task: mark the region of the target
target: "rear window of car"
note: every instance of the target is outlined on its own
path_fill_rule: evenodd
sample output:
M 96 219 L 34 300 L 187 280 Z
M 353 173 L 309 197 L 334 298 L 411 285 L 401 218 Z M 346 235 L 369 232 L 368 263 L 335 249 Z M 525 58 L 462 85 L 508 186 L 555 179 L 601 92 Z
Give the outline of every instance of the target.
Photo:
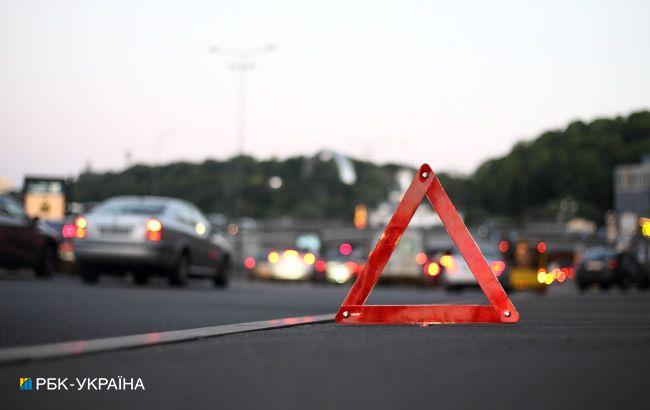
M 615 258 L 616 255 L 614 251 L 606 248 L 594 248 L 596 249 L 591 249 L 587 251 L 584 255 L 583 260 L 597 260 L 610 259 Z
M 93 213 L 104 214 L 127 215 L 134 215 L 157 216 L 161 214 L 165 211 L 165 205 L 131 201 L 111 201 L 96 207 L 93 211 Z

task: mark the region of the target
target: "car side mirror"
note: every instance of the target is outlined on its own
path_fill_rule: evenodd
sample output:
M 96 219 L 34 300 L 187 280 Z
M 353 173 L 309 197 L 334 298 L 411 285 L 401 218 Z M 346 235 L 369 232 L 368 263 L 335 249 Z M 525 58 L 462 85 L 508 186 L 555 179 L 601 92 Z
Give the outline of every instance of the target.
M 31 218 L 28 217 L 28 223 L 31 229 L 37 226 L 40 219 L 39 217 L 35 217 Z

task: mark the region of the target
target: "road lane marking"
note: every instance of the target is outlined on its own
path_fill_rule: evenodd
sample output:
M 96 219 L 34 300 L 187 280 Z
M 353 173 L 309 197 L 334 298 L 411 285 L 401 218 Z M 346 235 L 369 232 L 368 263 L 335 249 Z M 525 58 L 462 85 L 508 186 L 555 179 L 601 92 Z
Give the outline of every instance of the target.
M 125 349 L 194 340 L 224 335 L 239 333 L 283 328 L 301 325 L 330 322 L 334 322 L 334 313 L 328 314 L 294 317 L 252 322 L 171 331 L 155 332 L 133 335 L 98 339 L 84 340 L 12 348 L 0 349 L 0 364 L 31 361 L 64 357 L 69 357 L 92 353 Z
M 291 327 L 301 325 L 334 322 L 335 313 L 328 314 L 293 317 L 251 322 L 171 331 L 152 332 L 142 334 L 65 342 L 0 349 L 0 365 L 10 363 L 23 362 L 68 357 L 73 357 L 86 354 L 150 346 L 187 341 L 239 333 Z M 443 302 L 445 304 L 451 304 L 477 300 L 475 296 L 471 296 Z

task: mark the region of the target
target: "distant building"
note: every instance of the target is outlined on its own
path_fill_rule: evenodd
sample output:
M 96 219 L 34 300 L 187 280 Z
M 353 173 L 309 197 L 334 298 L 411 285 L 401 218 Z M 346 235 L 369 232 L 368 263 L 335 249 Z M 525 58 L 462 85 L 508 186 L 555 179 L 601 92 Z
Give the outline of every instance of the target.
M 614 192 L 615 210 L 619 215 L 627 213 L 635 214 L 637 216 L 650 216 L 650 156 L 647 156 L 642 163 L 630 165 L 620 165 L 615 168 L 614 185 Z
M 15 189 L 15 187 L 10 179 L 0 176 L 0 194 L 10 192 Z
M 625 165 L 615 167 L 614 184 L 614 200 L 618 223 L 615 244 L 618 249 L 625 249 L 637 251 L 640 259 L 650 267 L 650 244 L 640 236 L 639 222 L 641 217 L 650 217 L 650 156 L 645 156 L 641 164 Z

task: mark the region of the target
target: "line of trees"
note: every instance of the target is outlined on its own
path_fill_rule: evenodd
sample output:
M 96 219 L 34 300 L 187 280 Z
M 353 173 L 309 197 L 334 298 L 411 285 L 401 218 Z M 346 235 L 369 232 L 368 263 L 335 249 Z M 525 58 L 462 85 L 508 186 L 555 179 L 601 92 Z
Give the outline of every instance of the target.
M 605 211 L 613 207 L 613 170 L 615 165 L 639 162 L 644 155 L 650 154 L 650 111 L 641 111 L 622 118 L 600 119 L 587 123 L 575 121 L 562 130 L 548 131 L 531 141 L 517 143 L 507 155 L 486 161 L 471 175 L 452 175 L 441 173 L 440 178 L 451 198 L 465 213 L 470 222 L 493 216 L 501 216 L 519 220 L 530 218 L 541 219 L 554 218 L 566 203 L 571 203 L 572 216 L 579 216 L 601 223 Z M 295 157 L 284 160 L 257 160 L 245 155 L 222 161 L 210 160 L 200 163 L 177 162 L 158 167 L 136 165 L 122 171 L 102 173 L 83 172 L 75 182 L 74 190 L 77 201 L 98 201 L 114 195 L 142 195 L 155 194 L 184 198 L 196 204 L 207 212 L 217 212 L 235 216 L 268 217 L 280 216 L 342 218 L 350 219 L 355 205 L 361 202 L 372 208 L 386 199 L 389 191 L 395 188 L 394 173 L 402 167 L 394 164 L 380 165 L 358 160 L 353 160 L 358 176 L 356 184 L 350 186 L 340 183 L 334 162 L 319 162 L 307 175 L 304 157 Z M 273 175 L 281 178 L 282 186 L 274 190 L 268 183 Z M 238 166 L 241 171 L 240 184 L 235 183 L 235 173 Z
M 148 195 L 152 194 L 182 198 L 194 203 L 207 212 L 214 212 L 237 216 L 247 216 L 261 218 L 281 216 L 303 217 L 350 218 L 356 204 L 363 203 L 370 207 L 376 206 L 388 196 L 389 190 L 395 187 L 394 174 L 401 166 L 393 165 L 376 165 L 368 162 L 353 160 L 358 177 L 355 185 L 345 185 L 339 181 L 338 170 L 332 161 L 322 162 L 317 160 L 308 170 L 305 163 L 312 159 L 299 156 L 280 161 L 276 160 L 257 160 L 248 156 L 239 156 L 224 161 L 208 160 L 201 163 L 178 162 L 156 167 L 145 165 L 136 165 L 120 172 L 95 173 L 83 172 L 74 183 L 75 201 L 99 201 L 115 195 Z M 275 190 L 268 181 L 273 177 L 279 177 L 283 183 Z M 241 177 L 236 181 L 237 171 Z

